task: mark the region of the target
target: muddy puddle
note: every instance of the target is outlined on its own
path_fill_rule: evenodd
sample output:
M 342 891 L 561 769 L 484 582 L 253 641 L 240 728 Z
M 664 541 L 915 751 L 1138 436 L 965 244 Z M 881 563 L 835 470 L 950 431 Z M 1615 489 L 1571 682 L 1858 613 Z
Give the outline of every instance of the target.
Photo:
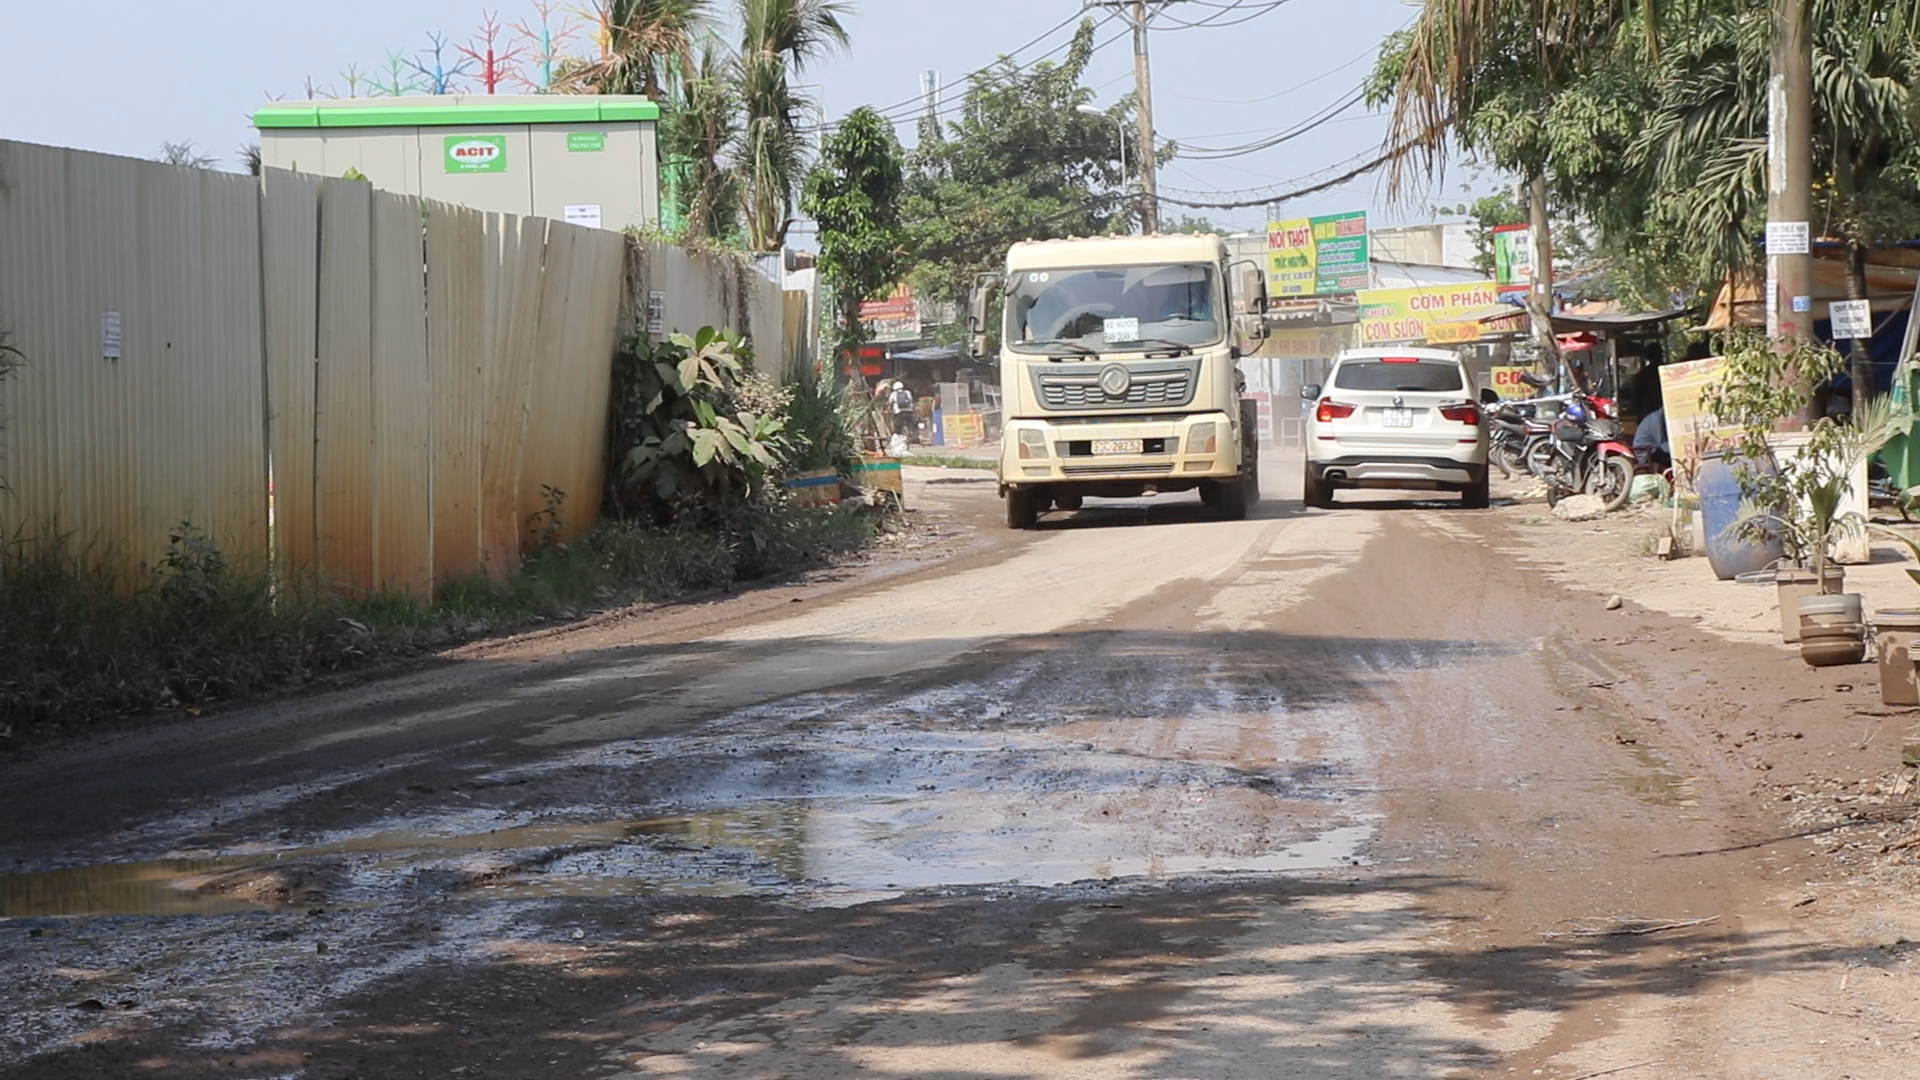
M 1339 708 L 1297 709 L 1228 672 L 1206 669 L 1185 686 L 1144 673 L 1115 700 L 1090 704 L 1046 665 L 1010 670 L 1003 685 L 857 697 L 805 695 L 730 715 L 686 733 L 603 744 L 505 768 L 483 768 L 423 794 L 396 782 L 395 812 L 352 827 L 296 838 L 283 828 L 287 807 L 262 814 L 252 834 L 283 838 L 245 849 L 180 842 L 164 859 L 0 876 L 0 916 L 191 915 L 412 903 L 434 896 L 481 898 L 764 895 L 800 904 L 839 905 L 916 890 L 1246 873 L 1298 873 L 1361 865 L 1373 829 L 1358 718 Z
M 1259 850 L 1179 851 L 1122 840 L 1117 831 L 1001 826 L 973 838 L 940 829 L 913 800 L 811 800 L 763 804 L 655 819 L 585 823 L 550 823 L 461 834 L 442 827 L 422 832 L 386 831 L 335 843 L 256 854 L 115 864 L 0 876 L 0 917 L 219 915 L 243 912 L 305 912 L 310 904 L 368 906 L 424 889 L 501 899 L 614 896 L 728 896 L 759 893 L 837 905 L 929 888 L 989 885 L 1057 885 L 1089 880 L 1237 872 L 1286 873 L 1361 865 L 1372 823 L 1344 825 Z M 322 894 L 274 885 L 281 870 L 295 881 L 323 877 L 339 882 Z M 236 880 L 252 886 L 248 892 L 232 892 Z

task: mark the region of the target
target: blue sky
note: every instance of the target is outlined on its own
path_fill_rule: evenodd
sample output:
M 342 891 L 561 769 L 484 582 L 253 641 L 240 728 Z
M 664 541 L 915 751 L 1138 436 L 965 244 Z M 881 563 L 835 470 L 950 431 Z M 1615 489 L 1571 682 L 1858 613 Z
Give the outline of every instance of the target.
M 465 41 L 490 9 L 508 23 L 531 15 L 530 0 L 333 0 L 316 8 L 233 0 L 98 0 L 78 10 L 38 0 L 0 3 L 0 39 L 15 45 L 0 72 L 0 137 L 142 156 L 155 154 L 163 140 L 190 139 L 232 168 L 237 148 L 250 140 L 249 114 L 270 95 L 301 98 L 307 80 L 341 89 L 341 72 L 352 62 L 367 70 L 381 66 L 390 51 L 417 52 L 431 30 Z M 1203 145 L 1236 145 L 1293 125 L 1336 102 L 1359 83 L 1381 38 L 1409 21 L 1417 9 L 1399 0 L 1288 0 L 1232 28 L 1179 28 L 1173 22 L 1256 14 L 1269 0 L 1189 0 L 1168 5 L 1151 40 L 1157 128 L 1162 137 Z M 938 70 L 944 83 L 954 81 L 1075 14 L 1081 0 L 856 0 L 852 50 L 804 73 L 831 118 L 863 103 L 889 107 L 917 97 L 921 71 Z M 1171 161 L 1161 171 L 1162 187 L 1212 191 L 1284 184 L 1379 146 L 1386 121 L 1357 109 L 1302 137 L 1254 155 L 1219 162 Z M 1105 105 L 1132 88 L 1131 41 L 1117 20 L 1105 27 L 1087 80 Z M 1288 205 L 1295 215 L 1368 208 L 1380 223 L 1428 216 L 1387 207 L 1371 177 Z M 1221 225 L 1259 229 L 1265 216 L 1257 210 L 1205 213 Z M 1031 60 L 1065 42 L 1064 28 L 1018 58 Z M 1434 201 L 1458 202 L 1463 175 L 1454 175 Z M 1243 2 L 1242 12 L 1224 16 L 1222 7 Z

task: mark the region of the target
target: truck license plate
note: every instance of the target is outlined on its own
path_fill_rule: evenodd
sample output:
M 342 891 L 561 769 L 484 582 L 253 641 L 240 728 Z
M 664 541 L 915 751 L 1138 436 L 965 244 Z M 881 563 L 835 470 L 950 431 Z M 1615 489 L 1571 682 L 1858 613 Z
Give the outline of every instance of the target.
M 1382 420 L 1383 426 L 1393 428 L 1411 428 L 1413 424 L 1413 415 L 1412 410 L 1403 408 L 1389 408 L 1382 411 Z
M 1094 440 L 1091 447 L 1092 453 L 1096 455 L 1129 455 L 1142 453 L 1143 441 L 1139 439 L 1110 439 L 1108 440 Z

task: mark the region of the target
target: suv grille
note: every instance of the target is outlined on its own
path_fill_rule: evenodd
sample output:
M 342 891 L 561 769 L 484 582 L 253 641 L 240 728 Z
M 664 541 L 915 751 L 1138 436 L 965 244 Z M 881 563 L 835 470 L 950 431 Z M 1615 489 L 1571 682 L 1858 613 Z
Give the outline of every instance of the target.
M 1192 401 L 1197 363 L 1185 363 L 1177 365 L 1131 368 L 1129 384 L 1123 396 L 1111 396 L 1100 386 L 1100 367 L 1078 371 L 1035 371 L 1035 382 L 1042 405 L 1049 410 L 1154 406 L 1183 406 Z

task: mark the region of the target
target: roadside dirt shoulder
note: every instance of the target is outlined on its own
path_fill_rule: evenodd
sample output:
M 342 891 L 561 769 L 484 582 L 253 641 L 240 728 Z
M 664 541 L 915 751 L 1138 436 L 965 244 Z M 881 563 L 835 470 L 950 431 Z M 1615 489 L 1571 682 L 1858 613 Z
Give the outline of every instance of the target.
M 1590 636 L 1640 660 L 1633 678 L 1595 676 L 1590 693 L 1632 721 L 1619 738 L 1646 742 L 1717 776 L 1723 788 L 1746 792 L 1744 854 L 1760 864 L 1773 891 L 1743 922 L 1748 937 L 1800 958 L 1793 966 L 1750 960 L 1753 977 L 1717 1001 L 1696 1001 L 1684 1039 L 1700 1062 L 1719 1062 L 1714 1076 L 1898 1075 L 1920 1032 L 1920 836 L 1920 781 L 1900 764 L 1902 733 L 1920 720 L 1920 710 L 1889 708 L 1880 702 L 1877 667 L 1872 665 L 1811 669 L 1781 639 L 1775 590 L 1715 580 L 1704 557 L 1663 562 L 1651 556 L 1650 538 L 1665 530 L 1666 512 L 1646 509 L 1585 523 L 1559 522 L 1540 504 L 1508 503 L 1485 519 L 1486 540 L 1514 563 L 1568 587 L 1570 602 L 1585 605 Z M 1876 547 L 1874 564 L 1848 568 L 1848 590 L 1863 593 L 1867 609 L 1920 606 L 1897 549 Z M 1713 852 L 1672 852 L 1674 859 L 1703 859 Z

